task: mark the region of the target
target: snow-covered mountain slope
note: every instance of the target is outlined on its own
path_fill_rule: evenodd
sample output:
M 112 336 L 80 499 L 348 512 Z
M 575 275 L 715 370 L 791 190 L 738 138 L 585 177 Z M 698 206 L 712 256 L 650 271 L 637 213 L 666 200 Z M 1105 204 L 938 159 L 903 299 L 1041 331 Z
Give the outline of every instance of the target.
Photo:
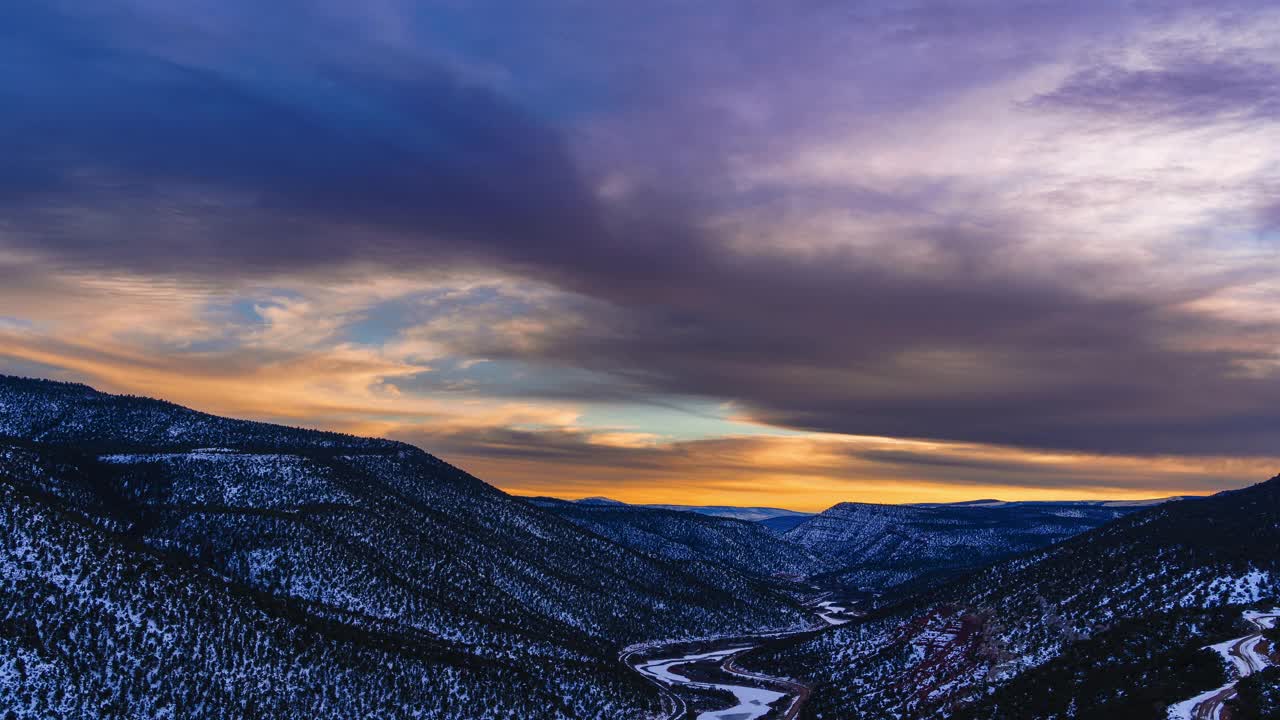
M 590 531 L 649 555 L 682 562 L 701 560 L 721 564 L 748 575 L 803 577 L 827 571 L 834 567 L 830 560 L 780 536 L 759 523 L 698 513 L 675 511 L 652 506 L 571 502 L 547 498 L 533 498 L 530 502 L 551 510 Z
M 33 492 L 0 481 L 0 703 L 9 718 L 310 718 L 399 717 L 456 718 L 459 707 L 475 708 L 478 717 L 616 718 L 648 708 L 650 701 L 645 690 L 617 676 L 587 648 L 544 646 L 555 654 L 545 658 L 548 674 L 534 673 L 506 656 L 484 658 L 430 633 L 399 628 L 355 627 L 314 613 L 305 603 L 272 597 L 223 580 L 182 558 L 162 557 L 149 548 L 107 533 Z
M 1053 546 L 1011 559 L 919 594 L 864 623 L 843 626 L 754 662 L 777 671 L 780 663 L 817 684 L 807 717 L 920 718 L 948 715 L 959 718 L 1162 718 L 1165 705 L 1224 683 L 1221 662 L 1200 649 L 1204 645 L 1242 635 L 1239 606 L 1270 601 L 1280 593 L 1280 477 L 1243 490 L 1155 506 Z
M 999 503 L 995 501 L 930 506 L 841 503 L 785 532 L 785 537 L 818 553 L 837 558 L 844 567 L 834 575 L 840 584 L 870 590 L 883 591 L 931 574 L 976 568 L 1004 557 L 1044 547 L 1133 512 L 1137 507 L 1110 507 L 1100 503 L 1051 502 Z
M 334 679 L 333 692 L 352 698 L 297 705 L 311 717 L 407 717 L 424 708 L 423 718 L 457 717 L 457 693 L 484 698 L 485 717 L 612 717 L 644 715 L 658 700 L 616 663 L 615 647 L 637 640 L 803 623 L 807 615 L 770 581 L 701 559 L 678 562 L 632 550 L 520 499 L 513 498 L 413 447 L 399 443 L 218 418 L 154 400 L 106 395 L 78 385 L 0 377 L 0 488 L 19 501 L 5 505 L 13 538 L 0 553 L 7 600 L 0 603 L 0 669 L 37 660 L 68 676 L 94 663 L 117 662 L 119 673 L 143 674 L 125 687 L 170 683 L 174 693 L 210 703 L 202 717 L 243 716 L 243 707 L 285 707 L 307 673 Z M 29 717 L 134 717 L 136 693 L 97 713 L 64 711 L 57 697 L 29 698 L 30 677 L 0 670 L 0 705 L 38 708 Z M 262 673 L 264 689 L 252 696 L 200 690 Z M 211 609 L 203 616 L 173 610 L 193 583 Z M 86 676 L 86 694 L 120 684 L 117 675 Z M 400 712 L 378 712 L 383 692 L 406 694 Z M 532 692 L 523 680 L 493 681 L 506 676 L 542 678 L 544 692 Z M 328 666 L 295 649 L 298 643 L 334 660 Z M 436 705 L 419 699 L 428 690 L 453 699 Z M 223 630 L 213 618 L 237 616 L 236 630 Z M 140 572 L 157 575 L 153 585 L 131 586 Z M 16 604 L 14 597 L 53 597 L 49 602 Z M 298 668 L 273 670 L 295 654 Z M 99 609 L 66 615 L 61 607 Z M 69 577 L 75 587 L 55 591 Z M 404 672 L 423 679 L 396 680 Z

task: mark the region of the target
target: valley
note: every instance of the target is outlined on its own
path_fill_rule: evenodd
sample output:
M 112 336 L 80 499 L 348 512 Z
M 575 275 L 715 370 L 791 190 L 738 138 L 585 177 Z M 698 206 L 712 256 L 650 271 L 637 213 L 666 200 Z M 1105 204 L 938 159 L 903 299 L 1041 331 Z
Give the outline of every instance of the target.
M 817 515 L 771 515 L 775 509 L 678 508 L 513 497 L 409 444 L 215 417 L 160 401 L 100 393 L 82 385 L 0 377 L 0 699 L 16 718 L 173 716 L 176 707 L 202 707 L 202 717 L 233 719 L 260 713 L 289 720 L 353 717 L 725 720 L 1077 718 L 1253 718 L 1238 708 L 1277 705 L 1271 657 L 1280 583 L 1280 478 L 1209 497 L 1137 503 L 1045 502 L 904 506 L 843 503 Z M 318 677 L 327 691 L 308 692 Z

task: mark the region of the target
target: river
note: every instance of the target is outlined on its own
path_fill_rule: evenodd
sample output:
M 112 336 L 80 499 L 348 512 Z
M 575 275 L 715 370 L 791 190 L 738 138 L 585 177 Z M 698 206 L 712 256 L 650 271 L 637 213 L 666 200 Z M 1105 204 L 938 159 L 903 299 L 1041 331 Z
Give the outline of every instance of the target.
M 829 600 L 814 605 L 814 611 L 824 624 L 794 631 L 767 633 L 724 640 L 701 642 L 696 650 L 690 650 L 691 641 L 676 641 L 646 648 L 642 653 L 634 650 L 623 654 L 623 658 L 634 670 L 665 690 L 669 720 L 682 720 L 690 714 L 686 702 L 677 692 L 681 688 L 722 691 L 733 695 L 734 704 L 723 708 L 706 710 L 697 715 L 697 720 L 759 720 L 775 709 L 780 710 L 782 720 L 790 720 L 797 716 L 809 689 L 793 680 L 748 672 L 736 667 L 734 660 L 764 641 L 814 632 L 851 621 L 845 615 L 847 608 Z M 683 651 L 664 652 L 664 648 L 679 648 Z M 719 675 L 727 680 L 712 679 Z

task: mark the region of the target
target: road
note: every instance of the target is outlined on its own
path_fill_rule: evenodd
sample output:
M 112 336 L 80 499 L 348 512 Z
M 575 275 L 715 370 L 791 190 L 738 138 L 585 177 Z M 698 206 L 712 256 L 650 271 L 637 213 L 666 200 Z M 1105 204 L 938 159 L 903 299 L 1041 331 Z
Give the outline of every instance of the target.
M 1269 611 L 1250 611 L 1245 613 L 1244 618 L 1256 627 L 1259 632 L 1208 647 L 1217 652 L 1234 666 L 1238 677 L 1224 686 L 1179 703 L 1170 708 L 1168 716 L 1171 720 L 1224 720 L 1227 703 L 1237 695 L 1236 684 L 1239 679 L 1260 671 L 1271 664 L 1269 659 L 1261 649 L 1266 643 L 1261 631 L 1274 627 L 1280 616 L 1280 608 Z M 1269 652 L 1275 653 L 1275 648 L 1269 648 Z
M 688 710 L 686 702 L 659 680 L 648 674 L 640 672 L 641 676 L 657 687 L 662 697 L 663 711 L 670 720 L 680 720 L 688 714 Z M 623 652 L 619 657 L 620 661 L 633 669 L 637 668 L 637 661 L 640 651 L 629 650 Z
M 697 720 L 760 720 L 781 708 L 780 720 L 795 720 L 809 696 L 810 688 L 796 681 L 747 671 L 736 665 L 739 658 L 765 641 L 815 632 L 848 622 L 844 608 L 831 601 L 814 604 L 813 609 L 822 622 L 799 631 L 764 634 L 703 642 L 676 641 L 626 649 L 619 659 L 663 692 L 663 710 L 668 720 L 685 720 L 691 713 L 688 703 L 679 695 L 678 688 L 724 691 L 733 695 L 736 704 L 728 707 L 703 711 L 697 715 Z M 750 684 L 734 684 L 705 679 L 718 675 L 746 680 Z
M 754 673 L 737 667 L 736 660 L 744 653 L 738 653 L 725 659 L 721 664 L 721 669 L 728 674 L 752 680 L 769 683 L 776 687 L 786 688 L 792 699 L 780 720 L 794 720 L 809 697 L 810 691 L 809 687 L 793 680 Z

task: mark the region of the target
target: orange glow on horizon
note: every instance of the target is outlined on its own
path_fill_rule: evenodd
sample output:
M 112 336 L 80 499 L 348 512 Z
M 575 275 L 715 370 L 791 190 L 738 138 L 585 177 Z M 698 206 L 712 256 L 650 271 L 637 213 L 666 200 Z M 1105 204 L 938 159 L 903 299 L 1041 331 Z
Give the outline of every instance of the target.
M 1280 469 L 1277 458 L 1107 456 L 950 442 L 825 434 L 730 435 L 683 441 L 666 440 L 648 433 L 578 427 L 579 411 L 571 406 L 490 398 L 458 402 L 401 393 L 387 384 L 421 369 L 362 349 L 343 347 L 273 363 L 230 370 L 211 363 L 149 357 L 124 347 L 42 339 L 0 333 L 4 355 L 60 368 L 82 376 L 101 390 L 153 396 L 216 414 L 408 440 L 514 495 L 577 498 L 597 495 L 636 504 L 771 506 L 814 513 L 843 501 L 882 503 L 953 502 L 987 498 L 1006 500 L 1134 500 L 1209 493 L 1264 481 Z M 524 445 L 486 445 L 485 432 L 536 426 Z M 543 453 L 544 445 L 557 443 L 554 453 Z M 904 459 L 886 461 L 884 451 Z
M 773 476 L 762 474 L 746 479 L 700 477 L 682 484 L 663 474 L 640 475 L 610 482 L 601 475 L 544 484 L 527 478 L 532 468 L 481 458 L 468 458 L 457 462 L 465 469 L 513 495 L 528 497 L 544 496 L 572 500 L 588 497 L 604 497 L 631 504 L 719 505 L 772 507 L 804 512 L 819 512 L 841 502 L 890 504 L 959 502 L 980 499 L 995 499 L 1005 501 L 1056 501 L 1089 500 L 1116 501 L 1143 500 L 1186 495 L 1205 495 L 1220 491 L 1221 487 L 1154 486 L 1140 488 L 1106 487 L 1023 487 L 1007 485 L 949 484 L 945 482 L 880 478 L 856 479 Z M 1267 479 L 1268 474 L 1241 479 L 1236 486 L 1244 486 Z M 556 470 L 564 479 L 564 468 Z

